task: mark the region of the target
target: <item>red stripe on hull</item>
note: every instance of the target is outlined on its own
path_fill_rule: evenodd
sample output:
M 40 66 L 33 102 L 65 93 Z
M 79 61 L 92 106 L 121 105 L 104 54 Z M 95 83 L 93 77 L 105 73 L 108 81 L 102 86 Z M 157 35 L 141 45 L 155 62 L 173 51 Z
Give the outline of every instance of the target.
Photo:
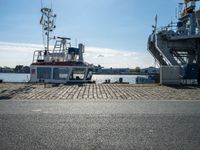
M 37 62 L 35 63 L 30 64 L 33 65 L 38 65 L 41 66 L 39 65 L 44 66 L 93 66 L 91 65 L 86 63 L 80 62 Z

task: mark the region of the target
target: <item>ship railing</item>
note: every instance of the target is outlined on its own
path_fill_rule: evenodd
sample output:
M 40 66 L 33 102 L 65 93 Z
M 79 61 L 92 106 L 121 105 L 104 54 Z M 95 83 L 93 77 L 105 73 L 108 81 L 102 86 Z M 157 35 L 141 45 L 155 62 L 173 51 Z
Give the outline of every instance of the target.
M 181 37 L 192 36 L 190 33 L 189 28 L 179 28 L 178 29 L 177 24 L 178 23 L 174 22 L 166 26 L 160 27 L 156 29 L 156 33 L 163 33 L 168 36 L 171 37 L 171 36 L 176 37 Z M 194 36 L 200 36 L 200 27 L 196 27 L 195 30 Z
M 36 50 L 35 52 L 34 50 L 33 61 L 32 60 L 33 63 L 37 62 L 42 61 L 40 62 L 44 61 L 44 58 L 45 50 Z
M 49 54 L 53 54 L 51 55 L 56 54 L 54 55 L 66 54 L 67 52 L 68 51 L 58 50 L 49 50 Z
M 48 54 L 49 54 L 49 60 L 52 61 L 66 61 L 67 59 L 67 55 L 68 55 L 67 51 L 65 51 L 58 49 L 57 50 L 53 49 L 54 50 L 50 50 Z
M 43 62 L 45 58 L 46 57 L 44 56 L 48 56 L 48 60 L 51 61 L 56 60 L 60 59 L 58 60 L 62 60 L 64 61 L 66 57 L 67 53 L 68 52 L 57 50 L 50 50 L 47 52 L 46 52 L 47 54 L 45 55 L 45 50 L 37 50 L 34 52 L 33 59 L 33 63 L 38 62 Z
M 172 31 L 176 32 L 177 30 L 177 23 L 176 22 L 172 22 L 166 26 L 164 26 L 157 28 L 156 32 L 157 30 L 157 33 L 164 31 Z

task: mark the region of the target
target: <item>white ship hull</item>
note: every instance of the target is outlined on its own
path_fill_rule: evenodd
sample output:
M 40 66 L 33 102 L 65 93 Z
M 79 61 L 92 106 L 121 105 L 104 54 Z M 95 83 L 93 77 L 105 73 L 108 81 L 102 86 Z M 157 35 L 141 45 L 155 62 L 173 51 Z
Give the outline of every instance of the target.
M 44 65 L 46 66 L 40 65 L 31 65 L 30 67 L 31 71 L 30 80 L 31 83 L 64 83 L 62 84 L 71 83 L 86 83 L 91 82 L 92 74 L 92 67 L 84 66 L 58 66 Z

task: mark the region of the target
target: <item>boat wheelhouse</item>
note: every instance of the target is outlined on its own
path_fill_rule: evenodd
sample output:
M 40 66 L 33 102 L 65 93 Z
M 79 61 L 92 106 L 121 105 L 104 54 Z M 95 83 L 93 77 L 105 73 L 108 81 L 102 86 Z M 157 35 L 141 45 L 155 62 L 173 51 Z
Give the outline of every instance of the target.
M 43 8 L 41 11 L 43 15 L 40 22 L 43 26 L 43 30 L 47 33 L 44 34 L 47 36 L 47 45 L 44 50 L 36 50 L 34 53 L 33 57 L 33 61 L 30 67 L 31 71 L 30 80 L 30 82 L 35 83 L 86 83 L 91 82 L 93 68 L 94 66 L 85 62 L 84 63 L 83 54 L 85 50 L 85 49 L 83 44 L 78 44 L 78 47 L 72 47 L 69 41 L 71 39 L 69 38 L 61 37 L 53 38 L 57 40 L 56 41 L 53 49 L 51 50 L 50 51 L 49 44 L 50 39 L 49 33 L 52 32 L 55 27 L 54 22 L 54 18 L 57 15 L 53 15 L 52 10 L 48 8 Z

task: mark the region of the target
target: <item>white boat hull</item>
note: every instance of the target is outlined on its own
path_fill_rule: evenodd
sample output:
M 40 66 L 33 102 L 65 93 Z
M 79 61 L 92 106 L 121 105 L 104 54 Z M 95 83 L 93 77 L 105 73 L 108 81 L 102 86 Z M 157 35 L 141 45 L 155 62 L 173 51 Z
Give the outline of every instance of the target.
M 30 82 L 33 83 L 64 83 L 62 84 L 69 83 L 84 83 L 91 82 L 92 74 L 92 67 L 84 66 L 52 66 L 44 65 L 46 66 L 38 65 L 31 65 L 30 68 L 31 72 L 30 77 Z

